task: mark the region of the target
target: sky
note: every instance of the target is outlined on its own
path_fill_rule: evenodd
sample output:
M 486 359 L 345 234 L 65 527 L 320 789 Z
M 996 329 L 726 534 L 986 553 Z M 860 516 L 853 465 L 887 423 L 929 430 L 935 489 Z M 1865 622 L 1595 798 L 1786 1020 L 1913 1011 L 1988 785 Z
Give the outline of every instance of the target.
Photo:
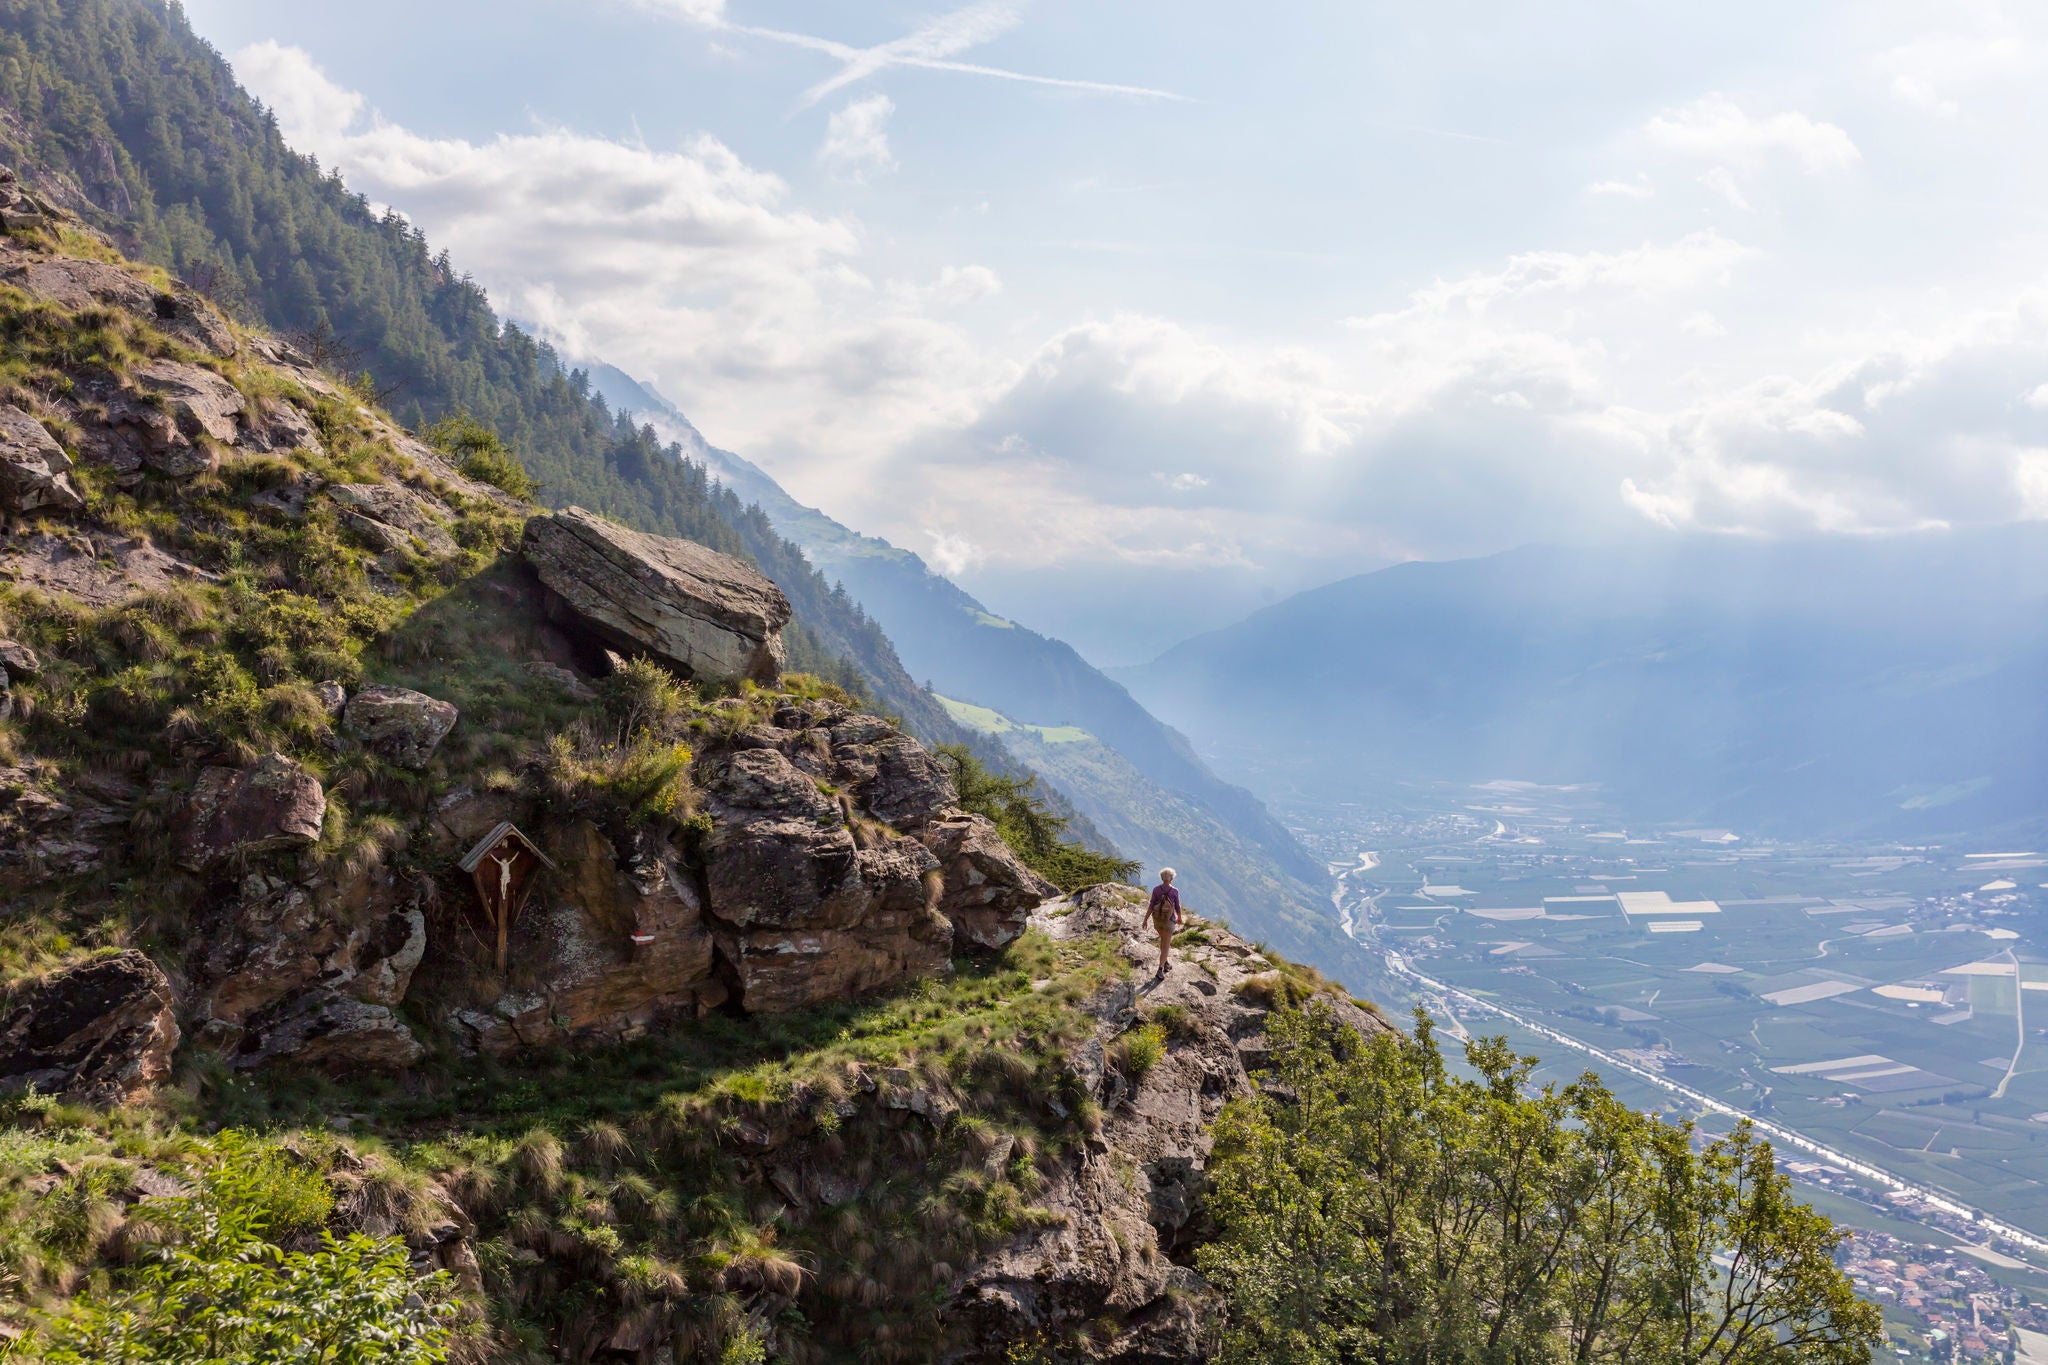
M 417 223 L 514 316 L 577 357 L 610 362 L 660 389 L 715 443 L 753 459 L 804 502 L 919 553 L 1003 613 L 1070 640 L 1100 664 L 1131 663 L 1286 593 L 1396 561 L 1649 534 L 1840 535 L 2048 519 L 2048 13 L 1988 3 L 1481 3 L 982 0 L 964 6 L 738 0 L 185 0 L 188 13 L 300 147 Z

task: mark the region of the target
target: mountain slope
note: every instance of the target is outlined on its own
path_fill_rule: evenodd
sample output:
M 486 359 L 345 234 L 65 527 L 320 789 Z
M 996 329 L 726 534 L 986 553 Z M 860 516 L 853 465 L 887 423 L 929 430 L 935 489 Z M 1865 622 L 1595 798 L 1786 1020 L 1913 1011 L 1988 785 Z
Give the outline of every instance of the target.
M 790 496 L 772 477 L 744 458 L 710 445 L 680 411 L 654 391 L 612 367 L 595 366 L 591 382 L 618 409 L 646 416 L 739 496 L 758 507 L 886 628 L 912 672 L 945 693 L 997 713 L 1004 724 L 978 726 L 1044 777 L 1127 854 L 1151 865 L 1173 865 L 1200 890 L 1206 908 L 1331 972 L 1362 971 L 1325 906 L 1321 888 L 1327 873 L 1248 791 L 1219 780 L 1181 738 L 1065 644 L 995 616 L 949 580 L 930 571 L 919 557 L 878 538 L 860 534 Z M 1037 742 L 1035 727 L 1074 727 L 1088 736 L 1081 748 Z M 954 718 L 973 713 L 955 706 Z
M 902 667 L 882 629 L 807 565 L 800 550 L 647 431 L 615 414 L 549 346 L 496 316 L 483 290 L 394 213 L 379 217 L 338 179 L 286 145 L 271 117 L 238 86 L 223 59 L 192 32 L 179 10 L 139 0 L 7 0 L 0 4 L 0 158 L 17 164 L 54 199 L 114 235 L 132 254 L 200 285 L 224 308 L 277 330 L 329 369 L 362 374 L 395 417 L 416 431 L 458 411 L 476 417 L 518 452 L 548 506 L 583 505 L 643 531 L 684 537 L 755 561 L 790 594 L 798 615 L 788 642 L 792 666 L 860 684 L 928 741 L 969 741 Z
M 1318 964 L 1354 983 L 1369 979 L 1370 966 L 1338 935 L 1327 905 L 1296 880 L 1278 873 L 1264 851 L 1189 798 L 1158 786 L 1117 750 L 1077 727 L 1031 726 L 971 704 L 948 700 L 947 707 L 961 723 L 998 737 L 1018 759 L 1072 795 L 1081 809 L 1120 850 L 1152 867 L 1173 866 L 1188 908 L 1232 923 L 1289 956 Z
M 1808 543 L 1673 539 L 1599 551 L 1533 547 L 1482 560 L 1398 566 L 1299 595 L 1121 674 L 1148 704 L 1214 744 L 1234 771 L 1264 788 L 1356 795 L 1376 781 L 1417 779 L 1594 782 L 1634 818 L 1702 821 L 1762 830 L 1919 832 L 1982 829 L 2048 815 L 2048 717 L 2041 704 L 2048 662 L 2048 531 L 2021 528 Z

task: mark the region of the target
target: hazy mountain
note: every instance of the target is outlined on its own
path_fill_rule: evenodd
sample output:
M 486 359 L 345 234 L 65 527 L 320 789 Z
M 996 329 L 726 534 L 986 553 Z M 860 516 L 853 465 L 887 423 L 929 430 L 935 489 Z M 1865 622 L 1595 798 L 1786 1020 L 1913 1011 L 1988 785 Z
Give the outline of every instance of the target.
M 2048 528 L 1797 542 L 1670 538 L 1605 549 L 1527 548 L 1480 560 L 1402 565 L 1301 594 L 1119 674 L 1146 703 L 1203 742 L 1229 772 L 1269 792 L 1354 796 L 1381 781 L 1518 779 L 1594 783 L 1636 819 L 1706 820 L 1752 830 L 1901 832 L 1980 829 L 2048 814 L 2048 730 L 2042 706 L 2048 663 Z

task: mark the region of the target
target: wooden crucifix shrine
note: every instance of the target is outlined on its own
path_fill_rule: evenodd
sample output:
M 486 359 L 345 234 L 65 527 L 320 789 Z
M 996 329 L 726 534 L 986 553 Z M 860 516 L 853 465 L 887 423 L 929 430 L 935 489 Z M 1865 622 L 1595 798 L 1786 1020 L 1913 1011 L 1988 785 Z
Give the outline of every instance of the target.
M 472 878 L 488 921 L 495 929 L 496 967 L 501 976 L 508 966 L 509 936 L 541 868 L 555 869 L 555 864 L 511 822 L 500 822 L 472 848 L 459 864 Z

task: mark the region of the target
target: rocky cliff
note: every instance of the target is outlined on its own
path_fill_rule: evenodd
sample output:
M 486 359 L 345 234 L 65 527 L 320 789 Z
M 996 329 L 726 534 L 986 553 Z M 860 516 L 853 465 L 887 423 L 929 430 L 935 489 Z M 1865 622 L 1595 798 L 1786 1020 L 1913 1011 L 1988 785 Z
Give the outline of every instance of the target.
M 579 509 L 543 516 L 493 466 L 434 448 L 278 340 L 241 327 L 174 282 L 128 263 L 62 211 L 15 188 L 0 272 L 0 897 L 0 1120 L 16 1134 L 0 1166 L 0 1330 L 58 1317 L 94 1271 L 132 1262 L 154 1199 L 186 1199 L 248 1153 L 215 1130 L 242 1125 L 276 1133 L 266 1156 L 323 1182 L 320 1228 L 400 1239 L 468 1316 L 461 1349 L 475 1359 L 694 1361 L 749 1341 L 783 1359 L 1007 1360 L 1027 1351 L 1129 1361 L 1198 1359 L 1204 1289 L 1193 1275 L 1207 1121 L 1246 1078 L 1280 964 L 1219 930 L 1198 927 L 1166 982 L 1141 988 L 1138 893 L 1104 886 L 1064 899 L 961 799 L 945 760 L 828 684 L 780 671 L 788 600 L 752 566 L 701 546 L 628 532 Z

